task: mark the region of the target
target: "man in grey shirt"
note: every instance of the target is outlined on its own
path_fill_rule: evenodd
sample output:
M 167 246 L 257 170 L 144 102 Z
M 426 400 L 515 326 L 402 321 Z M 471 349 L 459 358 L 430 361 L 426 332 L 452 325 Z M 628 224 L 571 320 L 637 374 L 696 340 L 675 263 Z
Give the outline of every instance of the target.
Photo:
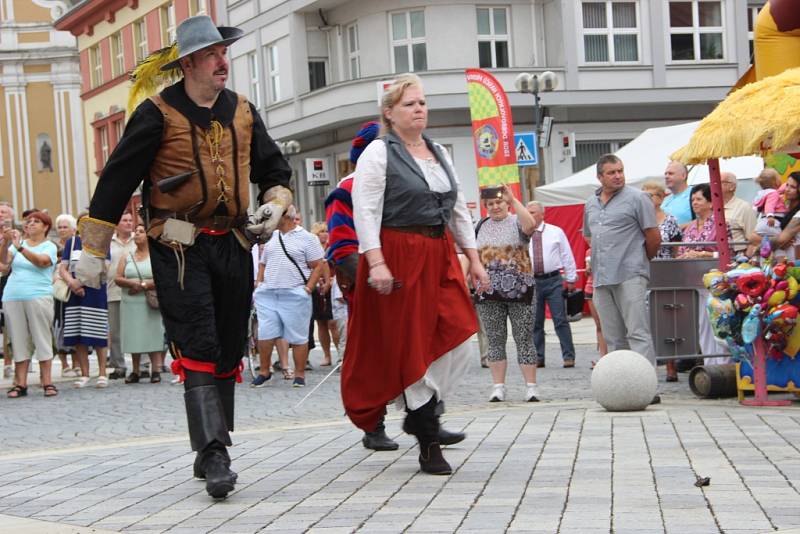
M 591 263 L 594 285 L 593 301 L 599 316 L 603 333 L 609 350 L 631 349 L 643 355 L 655 365 L 655 356 L 650 330 L 646 303 L 649 274 L 649 261 L 658 251 L 661 241 L 653 204 L 642 191 L 625 185 L 624 167 L 622 161 L 611 153 L 600 157 L 597 163 L 598 180 L 602 186 L 586 201 L 584 216 L 584 236 L 592 248 Z M 653 403 L 661 402 L 658 394 Z

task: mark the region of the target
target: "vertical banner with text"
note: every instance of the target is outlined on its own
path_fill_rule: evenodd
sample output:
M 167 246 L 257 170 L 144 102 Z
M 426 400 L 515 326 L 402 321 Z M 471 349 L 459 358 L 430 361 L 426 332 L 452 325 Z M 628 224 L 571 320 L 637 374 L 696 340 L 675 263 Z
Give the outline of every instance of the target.
M 489 73 L 480 69 L 466 69 L 466 75 L 472 127 L 473 141 L 478 172 L 478 181 L 479 189 L 498 186 L 503 184 L 509 187 L 517 198 L 521 198 L 520 181 L 515 150 L 512 115 L 507 97 L 500 83 Z

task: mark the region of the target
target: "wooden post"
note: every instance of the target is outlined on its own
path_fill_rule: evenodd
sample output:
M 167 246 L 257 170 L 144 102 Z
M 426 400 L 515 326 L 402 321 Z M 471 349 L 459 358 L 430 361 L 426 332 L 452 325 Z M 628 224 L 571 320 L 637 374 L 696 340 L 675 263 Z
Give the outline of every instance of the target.
M 712 198 L 712 209 L 715 222 L 717 242 L 718 244 L 718 260 L 719 270 L 726 272 L 731 261 L 731 249 L 728 242 L 728 235 L 725 218 L 724 207 L 724 201 L 721 188 L 721 177 L 718 159 L 714 158 L 708 160 L 710 185 Z

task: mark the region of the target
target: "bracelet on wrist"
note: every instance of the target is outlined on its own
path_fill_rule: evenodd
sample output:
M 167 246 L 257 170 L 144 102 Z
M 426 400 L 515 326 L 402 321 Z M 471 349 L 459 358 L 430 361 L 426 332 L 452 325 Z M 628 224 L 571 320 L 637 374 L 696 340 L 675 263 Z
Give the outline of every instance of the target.
M 385 261 L 381 260 L 380 260 L 369 265 L 369 268 L 372 269 L 381 265 L 385 265 L 386 264 Z

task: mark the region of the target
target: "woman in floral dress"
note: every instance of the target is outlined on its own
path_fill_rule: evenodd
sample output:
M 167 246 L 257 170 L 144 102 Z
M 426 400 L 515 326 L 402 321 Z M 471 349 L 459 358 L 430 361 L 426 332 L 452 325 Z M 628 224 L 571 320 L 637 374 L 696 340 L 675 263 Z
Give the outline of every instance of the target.
M 536 352 L 532 337 L 534 318 L 534 279 L 530 259 L 527 252 L 529 237 L 535 229 L 533 218 L 507 187 L 502 187 L 494 197 L 482 199 L 489 217 L 480 222 L 476 232 L 479 257 L 491 280 L 491 287 L 479 296 L 477 310 L 488 339 L 487 361 L 493 378 L 493 387 L 489 402 L 504 401 L 506 393 L 505 380 L 507 365 L 506 353 L 507 323 L 510 318 L 513 335 L 517 349 L 517 359 L 526 382 L 526 401 L 538 401 L 536 386 Z M 510 205 L 514 207 L 516 214 L 509 214 Z M 482 196 L 488 196 L 484 190 Z

